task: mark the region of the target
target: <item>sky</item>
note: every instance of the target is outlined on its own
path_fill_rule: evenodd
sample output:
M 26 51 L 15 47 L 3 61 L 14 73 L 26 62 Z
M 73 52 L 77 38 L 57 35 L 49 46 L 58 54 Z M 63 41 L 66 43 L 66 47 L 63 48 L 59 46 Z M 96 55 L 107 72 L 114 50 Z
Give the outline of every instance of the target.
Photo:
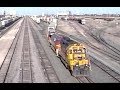
M 41 15 L 42 13 L 49 14 L 57 14 L 58 12 L 62 12 L 71 11 L 72 14 L 120 14 L 120 7 L 0 7 L 0 14 L 3 14 L 4 11 L 6 11 L 6 13 L 12 13 L 10 12 L 15 13 L 18 15 Z

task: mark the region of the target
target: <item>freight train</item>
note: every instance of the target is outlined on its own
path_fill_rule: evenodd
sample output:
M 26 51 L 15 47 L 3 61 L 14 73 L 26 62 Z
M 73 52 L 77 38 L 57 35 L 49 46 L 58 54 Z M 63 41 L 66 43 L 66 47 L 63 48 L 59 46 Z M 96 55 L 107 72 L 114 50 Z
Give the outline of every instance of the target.
M 67 17 L 61 17 L 61 20 L 65 20 L 78 21 L 80 24 L 85 25 L 86 23 L 86 19 L 84 18 L 79 18 L 71 17 L 65 18 Z
M 10 25 L 15 22 L 15 21 L 19 19 L 17 16 L 16 18 L 12 18 L 0 21 L 0 29 L 2 29 Z
M 88 76 L 90 71 L 90 61 L 87 57 L 86 53 L 86 49 L 83 44 L 76 42 L 70 39 L 70 38 L 63 35 L 54 33 L 55 34 L 49 35 L 48 36 L 48 40 L 52 49 L 55 51 L 56 51 L 56 55 L 59 57 L 66 67 L 68 70 L 69 68 L 69 70 L 73 76 Z

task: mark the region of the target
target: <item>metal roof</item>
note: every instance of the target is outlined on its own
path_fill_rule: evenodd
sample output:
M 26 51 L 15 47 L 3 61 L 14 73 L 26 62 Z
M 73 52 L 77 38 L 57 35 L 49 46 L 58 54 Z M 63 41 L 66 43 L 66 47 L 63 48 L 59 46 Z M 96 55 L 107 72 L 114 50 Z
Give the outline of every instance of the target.
M 49 26 L 50 27 L 55 27 L 55 23 L 53 22 L 51 22 Z

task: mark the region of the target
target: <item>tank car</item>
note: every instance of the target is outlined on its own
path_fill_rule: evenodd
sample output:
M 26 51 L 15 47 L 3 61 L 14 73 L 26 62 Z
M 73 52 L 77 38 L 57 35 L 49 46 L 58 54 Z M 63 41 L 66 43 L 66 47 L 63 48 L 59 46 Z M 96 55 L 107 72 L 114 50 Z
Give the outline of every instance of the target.
M 90 61 L 87 57 L 86 52 L 86 50 L 83 44 L 78 43 L 72 40 L 68 37 L 61 35 L 57 34 L 53 34 L 50 39 L 49 42 L 51 44 L 51 48 L 55 50 L 56 52 L 56 54 L 61 60 L 67 68 L 68 69 L 69 69 L 72 75 L 75 76 L 83 76 L 81 75 L 87 76 L 89 75 L 90 67 Z

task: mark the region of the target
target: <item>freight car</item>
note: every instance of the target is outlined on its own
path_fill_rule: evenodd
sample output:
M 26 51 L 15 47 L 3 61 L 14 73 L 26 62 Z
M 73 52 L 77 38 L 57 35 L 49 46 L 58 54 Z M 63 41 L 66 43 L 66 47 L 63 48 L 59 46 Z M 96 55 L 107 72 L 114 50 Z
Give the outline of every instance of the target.
M 2 29 L 9 26 L 19 19 L 21 18 L 19 17 L 20 18 L 17 17 L 15 18 L 13 18 L 0 21 L 0 29 Z
M 13 21 L 13 19 L 7 19 L 5 25 L 5 27 L 9 26 L 9 24 L 10 26 Z
M 6 27 L 4 26 L 9 22 L 6 20 L 1 21 L 2 23 L 2 27 Z
M 55 23 L 50 23 L 50 25 L 48 27 L 47 31 L 47 35 L 48 39 L 55 33 L 55 29 L 56 29 Z
M 51 46 L 52 49 L 56 51 L 56 54 L 61 60 L 67 68 L 67 69 L 71 70 L 70 71 L 73 76 L 87 76 L 89 75 L 90 67 L 90 61 L 87 57 L 86 53 L 86 49 L 85 49 L 84 45 L 83 45 L 72 40 L 68 37 L 58 34 L 53 34 L 50 38 L 49 42 Z

